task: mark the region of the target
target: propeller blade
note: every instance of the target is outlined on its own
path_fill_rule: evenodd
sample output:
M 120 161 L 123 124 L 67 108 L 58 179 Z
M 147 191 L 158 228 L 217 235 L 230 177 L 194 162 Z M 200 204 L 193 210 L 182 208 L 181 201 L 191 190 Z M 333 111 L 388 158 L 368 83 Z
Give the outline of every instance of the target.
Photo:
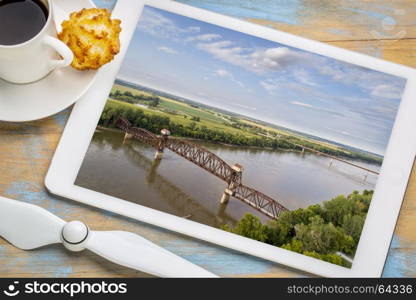
M 217 276 L 194 264 L 178 256 L 137 235 L 132 233 L 121 231 L 92 231 L 86 243 L 86 248 L 100 256 L 104 257 L 108 260 L 120 265 L 138 270 L 160 277 L 176 277 L 189 278 L 193 277 L 212 278 Z
M 51 244 L 61 243 L 61 232 L 66 222 L 45 210 L 37 206 L 1 197 L 0 198 L 0 236 L 18 248 L 25 250 L 29 250 L 34 249 Z
M 25 250 L 30 250 L 57 243 L 62 243 L 70 251 L 80 251 L 87 249 L 117 264 L 145 272 L 160 277 L 196 277 L 211 278 L 217 276 L 137 235 L 132 233 L 120 231 L 90 231 L 87 225 L 79 221 L 73 221 L 68 223 L 40 207 L 22 202 L 0 197 L 0 236 L 18 248 Z

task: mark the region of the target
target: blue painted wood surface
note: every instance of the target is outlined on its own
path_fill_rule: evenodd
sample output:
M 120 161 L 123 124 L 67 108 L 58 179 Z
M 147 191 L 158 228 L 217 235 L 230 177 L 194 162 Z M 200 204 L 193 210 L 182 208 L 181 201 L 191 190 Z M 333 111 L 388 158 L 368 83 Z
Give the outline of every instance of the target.
M 110 213 L 54 197 L 46 192 L 43 181 L 53 153 L 69 114 L 68 110 L 44 120 L 22 124 L 0 123 L 0 195 L 39 205 L 67 220 L 80 219 L 90 224 L 92 228 L 99 230 L 125 230 L 137 233 L 221 276 L 242 276 L 267 277 L 308 276 L 308 275 L 262 260 L 181 236 Z M 394 4 L 390 1 L 325 0 L 319 1 L 284 0 L 274 1 L 224 0 L 178 0 L 184 3 L 245 19 L 261 24 L 347 48 L 412 66 L 416 66 L 416 56 L 410 49 L 415 49 L 416 19 L 410 18 L 416 14 L 416 7 L 413 0 L 407 0 Z M 48 247 L 28 252 L 19 250 L 0 239 L 0 277 L 28 277 L 32 276 L 53 277 L 102 277 L 135 276 L 139 277 L 147 275 L 112 264 L 88 252 L 78 253 L 71 253 L 58 246 Z M 384 273 L 384 277 L 416 276 L 416 180 L 413 175 L 391 247 Z M 94 0 L 98 6 L 112 9 L 115 0 Z M 405 39 L 395 40 L 396 33 L 406 30 Z M 374 38 L 376 32 L 382 38 Z

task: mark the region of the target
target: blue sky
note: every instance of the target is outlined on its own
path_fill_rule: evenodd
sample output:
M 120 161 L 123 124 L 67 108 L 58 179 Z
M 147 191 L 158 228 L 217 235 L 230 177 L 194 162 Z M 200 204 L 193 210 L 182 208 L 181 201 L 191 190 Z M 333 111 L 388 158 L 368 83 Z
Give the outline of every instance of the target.
M 405 84 L 404 79 L 367 69 L 286 46 L 150 7 L 146 7 L 140 20 L 118 78 L 144 85 L 216 107 L 331 140 L 380 154 L 384 154 Z

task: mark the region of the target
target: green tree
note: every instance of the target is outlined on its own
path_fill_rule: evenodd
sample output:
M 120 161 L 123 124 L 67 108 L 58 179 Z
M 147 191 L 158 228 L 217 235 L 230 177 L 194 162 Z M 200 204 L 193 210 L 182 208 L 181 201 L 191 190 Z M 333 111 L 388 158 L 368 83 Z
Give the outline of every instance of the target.
M 278 219 L 272 221 L 267 224 L 262 224 L 259 219 L 247 214 L 232 228 L 228 226 L 224 227 L 223 229 L 270 244 L 343 266 L 349 266 L 349 263 L 343 260 L 337 253 L 339 251 L 350 255 L 354 255 L 358 244 L 368 208 L 374 191 L 365 191 L 360 194 L 359 192 L 354 192 L 347 196 L 339 196 L 321 204 L 312 205 L 307 208 L 283 212 Z M 338 225 L 333 222 L 341 223 Z
M 366 215 L 353 215 L 349 214 L 344 216 L 343 217 L 342 228 L 346 234 L 350 236 L 351 236 L 354 240 L 357 245 L 360 238 Z
M 197 125 L 195 122 L 191 122 L 188 126 L 189 129 L 194 130 L 196 129 Z
M 302 242 L 304 251 L 313 251 L 324 254 L 332 253 L 338 251 L 343 251 L 350 253 L 353 246 L 353 240 L 351 236 L 346 235 L 343 231 L 336 227 L 331 223 L 325 223 L 323 219 L 319 216 L 314 216 L 310 218 L 310 223 L 307 225 L 301 223 L 295 226 L 296 234 L 296 239 Z
M 112 98 L 113 97 L 114 98 L 118 98 L 122 95 L 120 91 L 120 90 L 117 89 L 113 94 Z
M 344 261 L 339 255 L 335 254 L 320 254 L 314 251 L 305 251 L 301 253 L 303 254 L 317 259 L 318 259 L 326 261 L 330 263 L 331 263 L 346 267 L 350 267 L 350 265 L 349 263 Z
M 331 222 L 337 226 L 340 226 L 343 222 L 343 217 L 349 214 L 353 215 L 361 213 L 362 209 L 359 202 L 355 201 L 351 197 L 347 197 L 340 195 L 330 201 L 324 202 L 323 206 L 325 211 L 324 218 L 327 222 Z
M 294 239 L 289 242 L 291 243 L 288 243 L 282 246 L 282 248 L 287 250 L 292 251 L 299 253 L 303 253 L 304 252 L 303 247 L 303 243 L 300 241 L 296 239 Z
M 260 220 L 256 217 L 250 214 L 246 214 L 238 223 L 237 226 L 232 229 L 227 226 L 223 227 L 223 229 L 258 241 L 264 242 L 268 242 L 269 231 L 268 227 L 262 224 Z
M 155 98 L 157 99 L 152 99 L 154 100 L 150 101 L 149 106 L 151 107 L 155 107 L 159 106 L 160 102 L 159 98 Z

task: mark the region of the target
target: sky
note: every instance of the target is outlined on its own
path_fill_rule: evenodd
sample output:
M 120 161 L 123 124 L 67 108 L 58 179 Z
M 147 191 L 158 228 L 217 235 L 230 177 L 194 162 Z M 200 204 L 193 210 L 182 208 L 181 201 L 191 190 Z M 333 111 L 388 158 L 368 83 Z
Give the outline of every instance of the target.
M 183 97 L 212 106 L 347 145 L 375 153 L 384 155 L 404 88 L 406 81 L 401 78 L 371 70 L 231 30 L 154 8 L 146 6 L 136 29 L 118 78 Z

